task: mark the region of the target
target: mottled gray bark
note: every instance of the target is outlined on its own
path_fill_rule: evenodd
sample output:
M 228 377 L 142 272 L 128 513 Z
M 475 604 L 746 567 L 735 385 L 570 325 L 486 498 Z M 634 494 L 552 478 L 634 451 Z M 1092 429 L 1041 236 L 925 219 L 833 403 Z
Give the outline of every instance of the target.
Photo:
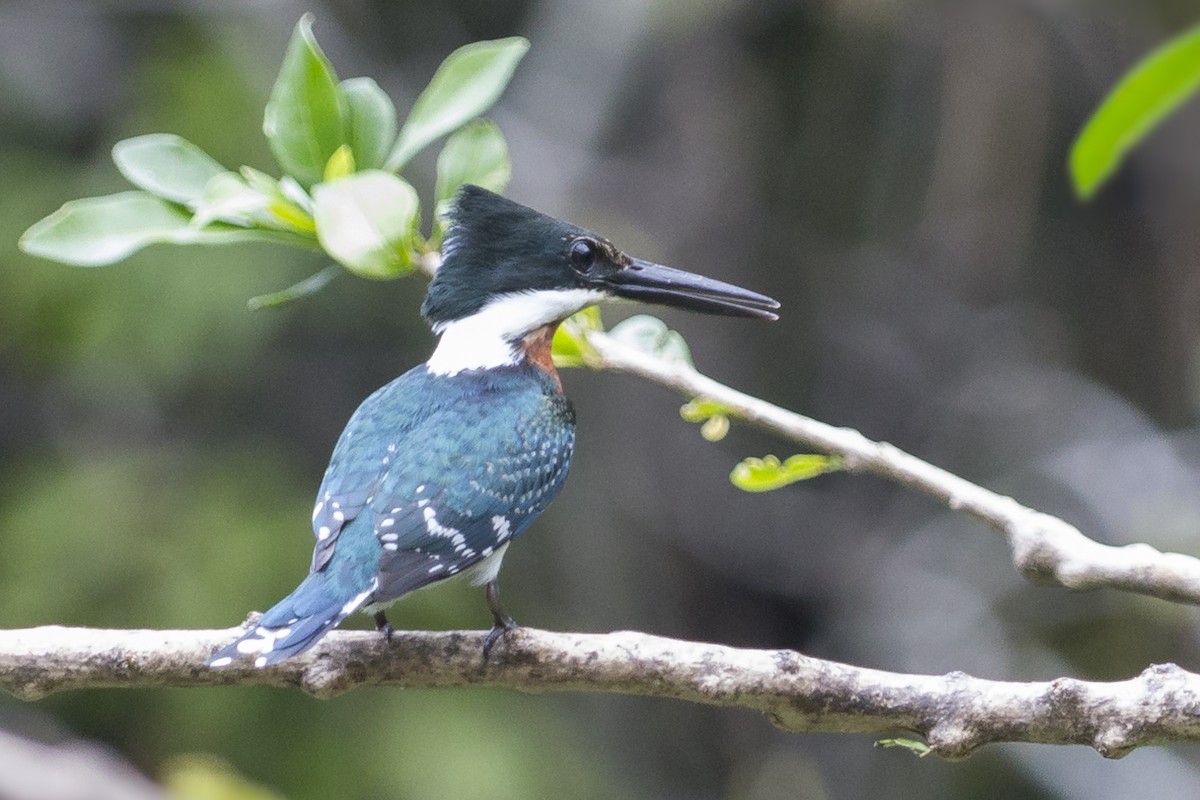
M 50 626 L 0 632 L 0 687 L 26 700 L 69 689 L 261 685 L 294 687 L 323 698 L 363 686 L 437 687 L 490 686 L 530 692 L 573 691 L 655 696 L 760 711 L 777 727 L 792 732 L 848 732 L 919 737 L 939 756 L 961 759 L 986 743 L 1010 741 L 1089 745 L 1106 757 L 1119 757 L 1135 747 L 1158 742 L 1200 739 L 1200 676 L 1171 665 L 1152 666 L 1131 680 L 1108 683 L 1087 682 L 1064 678 L 1038 684 L 983 680 L 958 673 L 941 676 L 907 675 L 850 666 L 781 650 L 752 650 L 674 640 L 632 632 L 574 634 L 525 629 L 506 635 L 486 663 L 481 656 L 482 632 L 399 632 L 390 643 L 374 632 L 334 631 L 310 652 L 261 671 L 242 663 L 219 670 L 204 666 L 209 654 L 239 633 L 239 629 L 174 631 L 104 630 Z

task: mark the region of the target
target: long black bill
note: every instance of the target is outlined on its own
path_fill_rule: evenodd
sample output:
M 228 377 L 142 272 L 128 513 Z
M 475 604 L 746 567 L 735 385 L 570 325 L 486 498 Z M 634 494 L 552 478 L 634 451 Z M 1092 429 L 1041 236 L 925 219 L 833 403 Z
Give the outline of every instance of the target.
M 773 311 L 781 306 L 772 298 L 723 282 L 680 270 L 632 258 L 630 265 L 606 277 L 605 281 L 616 295 L 643 302 L 672 306 L 705 313 L 772 320 L 779 318 Z

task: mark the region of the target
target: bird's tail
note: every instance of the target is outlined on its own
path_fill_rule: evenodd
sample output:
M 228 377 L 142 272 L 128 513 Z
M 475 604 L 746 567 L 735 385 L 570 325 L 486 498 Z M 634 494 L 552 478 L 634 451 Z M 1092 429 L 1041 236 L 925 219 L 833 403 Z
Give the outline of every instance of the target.
M 229 645 L 217 651 L 208 661 L 208 666 L 217 668 L 227 666 L 240 656 L 254 656 L 254 666 L 259 668 L 269 666 L 306 650 L 312 646 L 347 616 L 363 606 L 375 588 L 374 583 L 366 590 L 347 599 L 332 589 L 325 572 L 311 573 L 293 592 L 265 613 L 254 628 Z

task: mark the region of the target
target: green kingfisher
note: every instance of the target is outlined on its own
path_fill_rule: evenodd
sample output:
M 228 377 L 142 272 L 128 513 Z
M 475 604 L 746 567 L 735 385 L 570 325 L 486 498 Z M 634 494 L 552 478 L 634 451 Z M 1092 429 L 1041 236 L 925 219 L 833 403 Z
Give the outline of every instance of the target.
M 264 613 L 244 636 L 212 655 L 209 666 L 224 667 L 241 657 L 252 658 L 255 667 L 265 667 L 306 650 L 354 611 L 373 613 L 378 630 L 392 635 L 384 608 L 409 592 L 460 574 L 483 586 L 494 624 L 484 641 L 484 657 L 502 634 L 516 626 L 500 605 L 497 575 L 506 550 L 560 492 L 569 469 L 575 437 L 575 417 L 551 358 L 551 342 L 557 326 L 570 314 L 607 299 L 624 298 L 731 316 L 776 319 L 777 301 L 742 288 L 627 256 L 601 236 L 468 184 L 456 196 L 442 259 L 420 311 L 440 338 L 430 359 L 373 393 L 355 411 L 336 444 L 313 508 L 312 525 L 316 540 L 309 573 L 293 592 Z

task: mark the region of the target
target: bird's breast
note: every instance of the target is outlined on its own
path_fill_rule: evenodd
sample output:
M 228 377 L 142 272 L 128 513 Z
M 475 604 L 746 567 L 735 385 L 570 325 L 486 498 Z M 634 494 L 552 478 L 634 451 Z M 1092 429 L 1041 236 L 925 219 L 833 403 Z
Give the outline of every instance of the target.
M 552 355 L 552 345 L 555 333 L 560 323 L 556 321 L 536 329 L 524 337 L 519 343 L 518 348 L 524 361 L 529 364 L 539 369 L 552 378 L 559 391 L 562 391 L 561 379 L 555 366 Z

